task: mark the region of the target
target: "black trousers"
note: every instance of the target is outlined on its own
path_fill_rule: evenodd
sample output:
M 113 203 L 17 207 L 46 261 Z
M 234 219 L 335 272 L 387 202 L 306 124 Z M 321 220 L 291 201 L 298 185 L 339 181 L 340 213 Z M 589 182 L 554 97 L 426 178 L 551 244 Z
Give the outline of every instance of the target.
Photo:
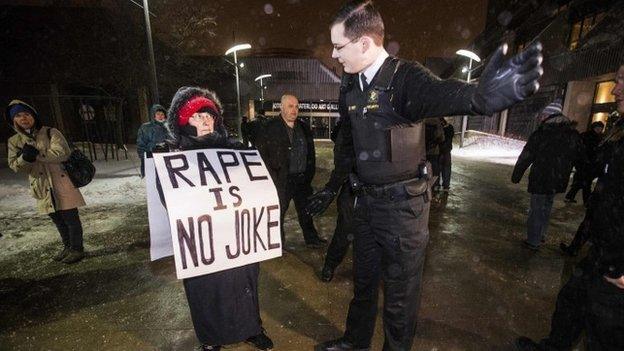
M 327 252 L 324 265 L 333 269 L 334 269 L 342 262 L 354 237 L 353 224 L 353 212 L 354 196 L 350 187 L 346 184 L 341 187 L 341 189 L 337 199 L 338 215 L 335 229 L 330 243 Z
M 436 183 L 438 186 L 441 181 L 442 187 L 446 189 L 450 189 L 451 166 L 452 168 L 451 159 L 451 152 L 445 152 L 440 154 L 439 159 L 439 164 L 441 176 Z
M 314 225 L 312 217 L 304 210 L 308 203 L 308 197 L 312 195 L 313 190 L 309 181 L 307 181 L 304 174 L 293 174 L 288 176 L 286 183 L 279 192 L 278 195 L 280 199 L 281 215 L 281 226 L 282 244 L 285 244 L 284 218 L 289 206 L 291 200 L 294 201 L 296 212 L 297 210 L 298 221 L 303 233 L 304 239 L 306 243 L 314 241 L 314 239 L 318 238 L 318 233 Z
M 75 209 L 57 211 L 49 214 L 50 217 L 56 226 L 60 234 L 64 247 L 67 248 L 78 251 L 83 251 L 83 230 L 79 215 L 78 208 L 73 208 Z
M 439 154 L 431 154 L 426 156 L 427 161 L 431 164 L 432 171 L 431 175 L 435 177 L 438 177 L 435 183 L 434 182 L 434 187 L 438 187 L 440 180 L 440 165 Z
M 579 190 L 582 190 L 583 202 L 585 204 L 587 204 L 592 191 L 591 186 L 593 181 L 595 177 L 591 174 L 587 174 L 587 171 L 578 171 L 574 174 L 572 183 L 569 190 L 565 196 L 568 199 L 574 199 Z
M 540 343 L 548 350 L 569 350 L 577 341 L 582 331 L 586 331 L 588 351 L 609 351 L 624 350 L 624 291 L 606 281 L 596 268 L 594 253 L 590 252 L 589 256 L 584 259 L 577 265 L 573 274 L 558 294 L 555 311 L 552 318 L 550 335 Z
M 421 280 L 429 234 L 428 230 L 429 204 L 424 195 L 413 197 L 408 195 L 388 198 L 374 198 L 368 195 L 357 196 L 354 212 L 354 296 L 350 304 L 344 337 L 358 348 L 369 347 L 373 334 L 377 311 L 378 288 L 382 279 L 384 292 L 383 318 L 385 339 L 383 350 L 410 350 L 415 333 L 420 300 Z

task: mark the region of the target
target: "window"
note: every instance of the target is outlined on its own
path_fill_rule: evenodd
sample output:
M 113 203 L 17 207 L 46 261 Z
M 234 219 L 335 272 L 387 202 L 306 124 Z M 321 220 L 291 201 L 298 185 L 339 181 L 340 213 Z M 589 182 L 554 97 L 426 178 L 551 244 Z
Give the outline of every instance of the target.
M 599 112 L 593 114 L 591 119 L 591 123 L 598 121 L 602 122 L 606 125 L 609 115 L 609 113 L 605 112 Z
M 570 50 L 576 49 L 580 40 L 584 38 L 593 28 L 596 24 L 600 22 L 606 16 L 605 12 L 599 12 L 587 16 L 573 23 L 571 29 L 569 37 L 569 46 Z
M 612 91 L 615 86 L 615 81 L 606 81 L 604 82 L 599 82 L 596 86 L 595 92 L 594 104 L 598 104 L 611 103 L 615 102 L 615 96 L 611 94 Z

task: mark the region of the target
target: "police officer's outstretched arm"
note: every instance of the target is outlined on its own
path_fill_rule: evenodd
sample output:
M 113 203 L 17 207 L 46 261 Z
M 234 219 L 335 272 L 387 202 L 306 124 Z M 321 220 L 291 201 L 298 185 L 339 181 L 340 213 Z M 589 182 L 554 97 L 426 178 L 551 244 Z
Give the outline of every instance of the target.
M 538 79 L 542 76 L 543 72 L 541 64 L 543 60 L 541 43 L 537 42 L 524 51 L 507 60 L 505 58 L 508 48 L 507 43 L 500 46 L 490 59 L 479 79 L 479 83 L 472 100 L 472 107 L 475 113 L 489 115 L 504 110 L 534 94 L 539 88 Z

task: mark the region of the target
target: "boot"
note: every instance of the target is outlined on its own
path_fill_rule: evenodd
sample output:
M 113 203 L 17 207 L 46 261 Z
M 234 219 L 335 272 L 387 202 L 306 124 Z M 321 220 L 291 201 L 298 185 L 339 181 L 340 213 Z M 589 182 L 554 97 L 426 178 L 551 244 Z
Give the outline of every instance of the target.
M 334 270 L 333 268 L 326 265 L 322 269 L 320 277 L 321 281 L 326 282 L 330 282 L 333 278 L 334 274 Z
M 62 260 L 63 263 L 70 264 L 76 263 L 82 260 L 85 256 L 84 252 L 83 251 L 71 250 L 70 248 L 69 252 Z
M 574 257 L 578 255 L 578 250 L 572 245 L 567 245 L 564 243 L 560 243 L 560 248 L 563 253 L 571 257 Z
M 203 344 L 196 350 L 201 351 L 219 351 L 221 350 L 221 346 L 219 345 L 211 345 Z
M 69 253 L 71 251 L 69 248 L 65 247 L 53 257 L 53 260 L 59 262 L 63 260 Z
M 246 340 L 246 342 L 252 345 L 258 349 L 259 350 L 272 350 L 274 345 L 271 339 L 266 335 L 266 332 L 263 327 L 262 330 L 260 334 L 251 337 Z

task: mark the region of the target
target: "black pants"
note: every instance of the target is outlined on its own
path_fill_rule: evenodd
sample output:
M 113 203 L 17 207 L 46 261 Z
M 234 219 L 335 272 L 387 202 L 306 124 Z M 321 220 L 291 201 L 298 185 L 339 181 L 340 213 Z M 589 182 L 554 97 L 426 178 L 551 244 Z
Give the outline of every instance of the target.
M 606 281 L 598 271 L 595 264 L 594 253 L 590 254 L 577 265 L 573 274 L 558 294 L 555 311 L 552 318 L 550 335 L 540 343 L 548 350 L 569 350 L 577 341 L 582 331 L 586 331 L 588 351 L 609 351 L 624 350 L 624 291 Z
M 406 195 L 400 197 L 378 198 L 366 195 L 357 197 L 354 213 L 354 296 L 350 303 L 344 338 L 359 348 L 369 347 L 373 334 L 377 311 L 378 286 L 383 279 L 384 298 L 383 317 L 385 339 L 383 351 L 398 350 L 405 351 L 410 350 L 415 333 L 420 300 L 421 280 L 429 234 L 428 230 L 429 204 L 424 195 L 413 197 Z
M 341 189 L 337 199 L 338 215 L 335 229 L 330 243 L 327 252 L 325 260 L 325 266 L 335 269 L 343 260 L 353 239 L 354 234 L 353 229 L 353 210 L 354 196 L 350 187 L 346 183 Z
M 439 164 L 441 176 L 436 183 L 438 186 L 441 181 L 443 189 L 450 189 L 451 165 L 451 152 L 445 152 L 440 154 L 439 159 Z
M 440 165 L 439 154 L 431 154 L 426 156 L 427 161 L 431 164 L 432 171 L 431 175 L 435 177 L 438 177 L 435 182 L 433 187 L 437 187 L 439 185 L 440 177 Z
M 313 219 L 305 210 L 305 208 L 308 203 L 308 197 L 312 194 L 313 190 L 310 183 L 303 174 L 294 174 L 288 176 L 286 184 L 279 193 L 281 210 L 281 226 L 282 244 L 285 244 L 284 218 L 289 206 L 291 200 L 295 201 L 294 202 L 298 217 L 299 224 L 302 230 L 305 242 L 307 243 L 312 242 L 318 237 L 318 233 L 314 226 Z
M 83 251 L 83 230 L 79 215 L 78 208 L 73 208 L 75 209 L 57 211 L 49 214 L 50 217 L 56 226 L 60 234 L 64 247 L 67 248 L 78 251 Z
M 568 192 L 565 196 L 568 199 L 573 200 L 575 197 L 578 191 L 582 189 L 583 201 L 584 205 L 588 203 L 589 197 L 591 194 L 591 187 L 594 177 L 591 175 L 586 174 L 586 171 L 578 171 L 574 174 L 572 183 Z

